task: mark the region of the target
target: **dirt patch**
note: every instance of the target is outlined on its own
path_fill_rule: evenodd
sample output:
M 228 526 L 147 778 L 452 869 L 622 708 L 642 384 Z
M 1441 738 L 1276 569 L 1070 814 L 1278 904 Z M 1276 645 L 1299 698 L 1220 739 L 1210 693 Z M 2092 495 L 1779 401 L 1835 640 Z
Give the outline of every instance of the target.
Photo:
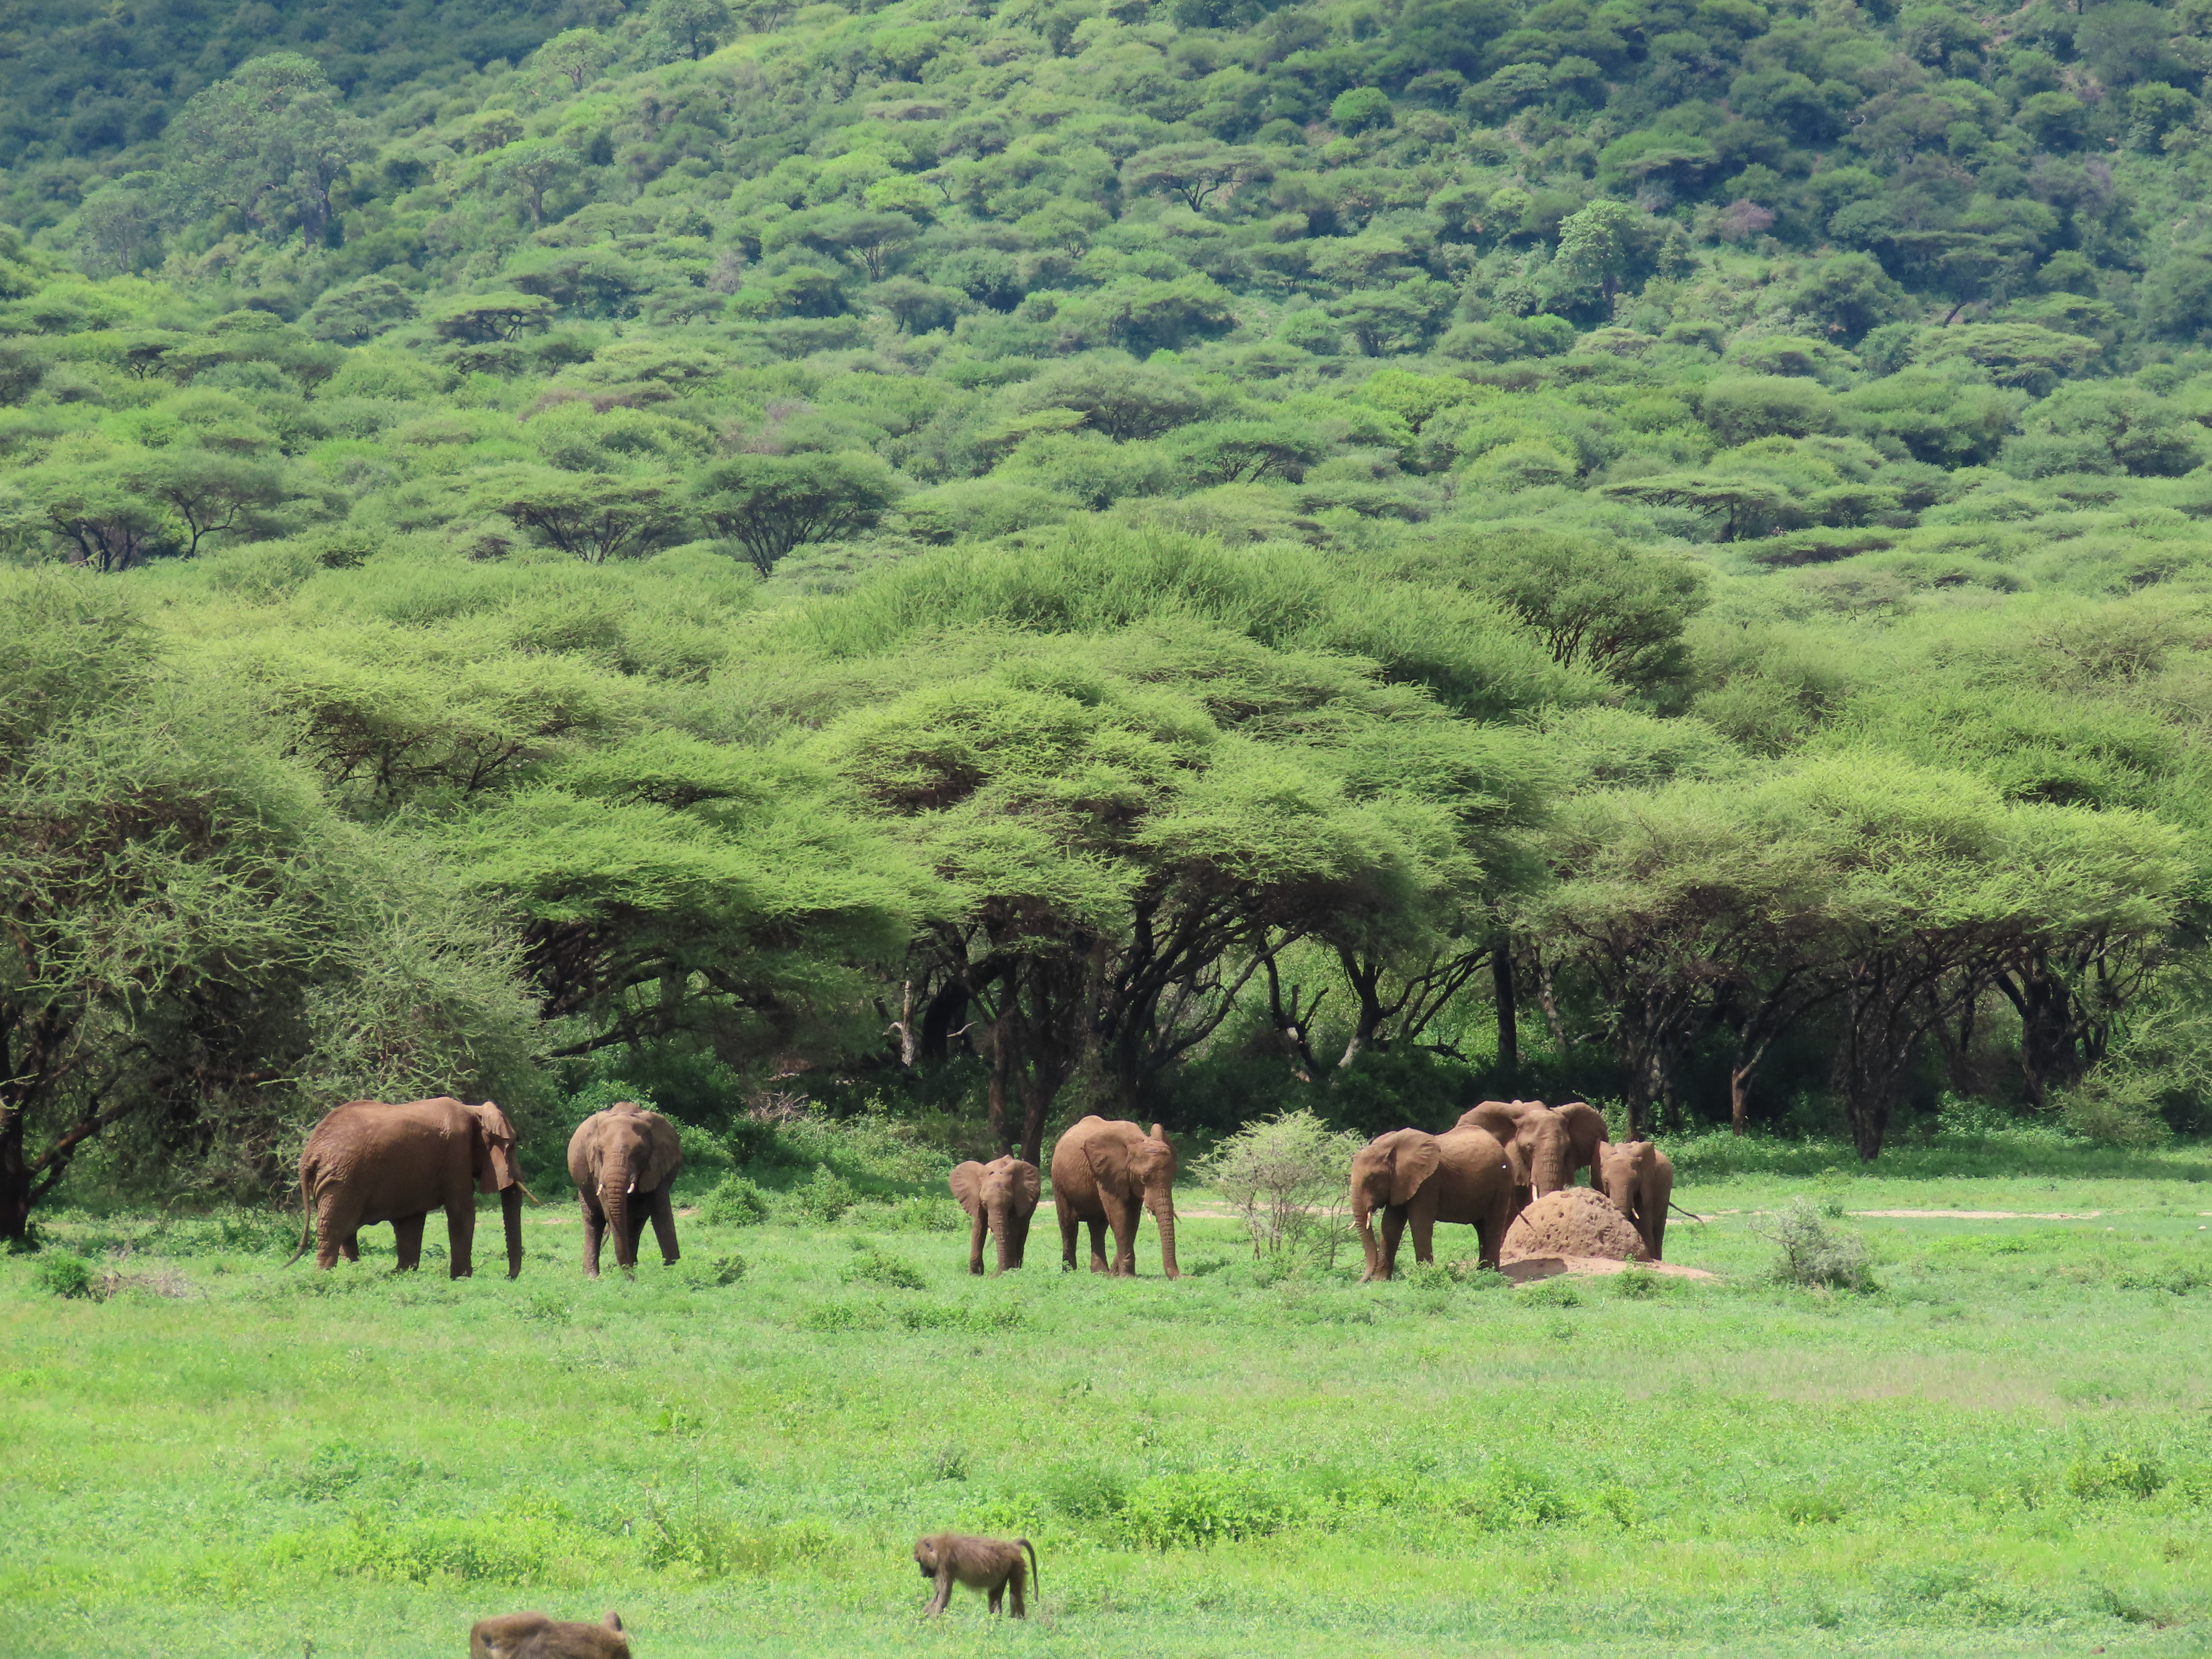
M 2076 1212 L 2030 1212 L 1943 1209 L 1882 1209 L 1850 1212 L 1854 1216 L 1886 1218 L 1948 1218 L 1987 1220 L 2030 1219 L 2045 1220 L 2085 1220 L 2099 1218 L 2107 1212 L 2100 1210 Z
M 1717 1282 L 1719 1276 L 1705 1271 L 1665 1262 L 1626 1263 L 1616 1258 L 1571 1255 L 1532 1257 L 1507 1263 L 1501 1269 L 1516 1285 L 1564 1274 L 1597 1276 L 1620 1273 L 1632 1265 L 1641 1271 L 1669 1277 Z
M 1626 1256 L 1641 1261 L 1647 1259 L 1641 1239 L 1628 1219 L 1602 1194 L 1589 1188 L 1572 1187 L 1558 1190 L 1535 1200 L 1512 1223 L 1500 1250 L 1500 1263 L 1508 1264 L 1539 1258 L 1592 1257 L 1620 1261 Z

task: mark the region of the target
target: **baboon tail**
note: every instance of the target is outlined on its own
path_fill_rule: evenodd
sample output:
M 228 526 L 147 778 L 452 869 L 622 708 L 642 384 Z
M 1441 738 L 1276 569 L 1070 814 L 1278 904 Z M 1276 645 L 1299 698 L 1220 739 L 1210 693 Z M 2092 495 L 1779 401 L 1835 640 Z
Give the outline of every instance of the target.
M 1019 1546 L 1028 1553 L 1030 1569 L 1031 1594 L 1041 1598 L 1041 1579 L 1036 1556 L 1033 1545 L 1025 1536 L 1016 1540 Z

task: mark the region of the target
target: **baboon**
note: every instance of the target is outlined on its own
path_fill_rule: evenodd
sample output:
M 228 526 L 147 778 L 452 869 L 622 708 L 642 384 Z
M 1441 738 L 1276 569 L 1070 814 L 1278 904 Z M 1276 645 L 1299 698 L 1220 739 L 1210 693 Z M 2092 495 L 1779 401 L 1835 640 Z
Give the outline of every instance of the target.
M 1039 1585 L 1034 1547 L 1026 1538 L 1010 1540 L 946 1532 L 921 1537 L 915 1545 L 914 1556 L 921 1576 L 934 1581 L 935 1595 L 925 1611 L 931 1616 L 945 1612 L 955 1582 L 988 1593 L 989 1611 L 999 1613 L 1006 1591 L 1011 1584 L 1012 1617 L 1025 1618 L 1024 1550 L 1028 1550 L 1027 1578 L 1031 1585 Z
M 618 1613 L 610 1609 L 600 1624 L 552 1620 L 538 1612 L 529 1612 L 481 1620 L 472 1626 L 470 1641 L 470 1659 L 631 1659 L 631 1650 Z

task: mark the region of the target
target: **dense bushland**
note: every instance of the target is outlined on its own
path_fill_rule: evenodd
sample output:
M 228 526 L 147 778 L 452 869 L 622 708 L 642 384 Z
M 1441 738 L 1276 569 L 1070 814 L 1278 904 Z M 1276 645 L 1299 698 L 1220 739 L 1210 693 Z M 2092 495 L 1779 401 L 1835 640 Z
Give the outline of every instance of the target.
M 782 8 L 661 0 L 546 13 L 210 9 L 66 28 L 25 10 L 0 251 L 0 555 L 5 557 L 0 886 L 18 923 L 0 982 L 0 1231 L 15 1233 L 64 1172 L 147 1190 L 265 1188 L 319 1108 L 350 1091 L 495 1091 L 542 1133 L 618 1084 L 720 1132 L 771 1081 L 836 1104 L 975 1107 L 1026 1147 L 1091 1106 L 1206 1131 L 1309 1106 L 1352 1129 L 1444 1121 L 1484 1091 L 1593 1094 L 1633 1130 L 1758 1124 L 1848 1136 L 1863 1158 L 1972 1099 L 2123 1146 L 2203 1127 L 2206 635 L 2212 260 L 2194 210 L 2207 163 L 2204 20 L 2191 1 L 2021 11 L 1423 0 L 1407 4 Z

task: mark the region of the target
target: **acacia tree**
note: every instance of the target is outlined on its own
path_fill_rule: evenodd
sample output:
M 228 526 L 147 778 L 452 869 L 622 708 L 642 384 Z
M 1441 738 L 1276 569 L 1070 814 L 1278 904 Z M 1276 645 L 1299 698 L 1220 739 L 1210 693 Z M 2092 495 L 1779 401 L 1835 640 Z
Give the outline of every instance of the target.
M 386 1085 L 459 1089 L 480 1081 L 494 1059 L 528 1049 L 515 1021 L 509 957 L 494 927 L 423 915 L 392 874 L 393 848 L 373 847 L 327 811 L 311 782 L 257 742 L 226 690 L 181 679 L 162 664 L 123 592 L 72 572 L 14 572 L 0 579 L 0 1237 L 18 1238 L 88 1141 L 135 1132 L 156 1164 L 227 1138 L 255 1140 L 264 1176 L 276 1114 Z
M 678 481 L 665 475 L 581 474 L 543 467 L 512 469 L 484 482 L 478 491 L 487 504 L 520 526 L 535 532 L 549 544 L 593 565 L 615 558 L 641 556 L 668 541 L 684 521 L 684 507 Z
M 1006 1139 L 1005 1094 L 1020 1097 L 1024 1154 L 1035 1160 L 1056 1097 L 1074 1079 L 1100 1110 L 1136 1113 L 1158 1073 L 1219 1026 L 1243 984 L 1283 942 L 1405 902 L 1427 884 L 1412 869 L 1451 838 L 1448 813 L 1406 793 L 1358 787 L 1352 761 L 1394 732 L 1448 718 L 1416 690 L 1378 685 L 1359 665 L 1277 653 L 1231 634 L 1164 623 L 1013 645 L 986 663 L 902 659 L 898 672 L 927 674 L 931 683 L 884 705 L 854 710 L 825 730 L 818 750 L 872 800 L 935 872 L 946 895 L 919 945 L 930 970 L 959 984 L 987 1037 Z
M 280 232 L 295 226 L 308 248 L 320 241 L 335 217 L 331 192 L 353 163 L 370 154 L 368 124 L 346 112 L 319 64 L 298 53 L 279 52 L 248 61 L 233 76 L 198 94 L 172 123 L 167 137 L 189 198 L 203 208 L 233 208 L 257 229 Z
M 897 480 L 889 466 L 871 455 L 854 453 L 743 454 L 712 465 L 694 483 L 693 508 L 719 535 L 740 544 L 764 579 L 778 562 L 799 544 L 832 538 L 872 524 L 899 497 Z

